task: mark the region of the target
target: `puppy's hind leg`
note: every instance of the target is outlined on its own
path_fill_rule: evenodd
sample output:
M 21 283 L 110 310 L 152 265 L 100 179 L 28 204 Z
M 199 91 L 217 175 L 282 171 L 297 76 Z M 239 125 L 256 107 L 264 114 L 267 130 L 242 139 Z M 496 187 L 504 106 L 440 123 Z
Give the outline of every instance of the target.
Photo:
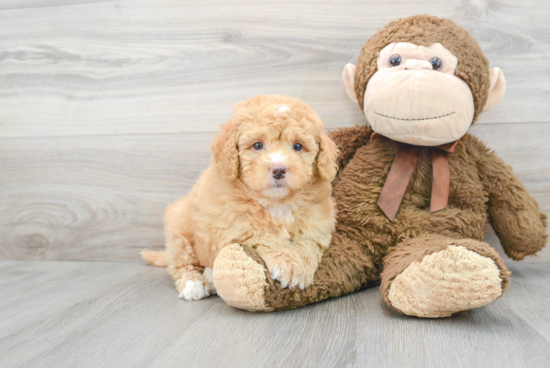
M 166 234 L 166 245 L 168 260 L 168 272 L 174 280 L 180 298 L 187 300 L 199 300 L 208 297 L 211 293 L 211 288 L 209 280 L 203 275 L 204 267 L 200 265 L 193 248 L 184 236 L 167 229 Z
M 217 294 L 213 278 L 213 269 L 209 267 L 206 267 L 204 270 L 203 274 L 206 279 L 207 279 L 210 293 L 210 295 L 214 295 Z

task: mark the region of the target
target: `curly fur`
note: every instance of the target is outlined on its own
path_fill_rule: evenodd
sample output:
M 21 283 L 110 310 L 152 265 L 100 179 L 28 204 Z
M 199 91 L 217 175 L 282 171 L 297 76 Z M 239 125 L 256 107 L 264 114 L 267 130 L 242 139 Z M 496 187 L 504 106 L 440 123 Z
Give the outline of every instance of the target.
M 211 268 L 218 253 L 222 248 L 233 243 L 246 244 L 256 249 L 267 264 L 272 274 L 282 285 L 306 287 L 311 283 L 321 257 L 329 245 L 334 227 L 334 207 L 331 197 L 331 182 L 336 174 L 337 147 L 323 131 L 323 125 L 317 114 L 301 101 L 282 96 L 259 96 L 237 104 L 234 115 L 222 127 L 222 133 L 216 137 L 211 147 L 213 152 L 212 164 L 201 176 L 189 194 L 168 206 L 165 216 L 166 254 L 146 251 L 141 255 L 150 265 L 167 266 L 181 296 L 186 299 L 199 299 L 215 292 L 214 286 L 203 273 L 204 268 Z M 276 182 L 271 172 L 274 165 L 284 165 L 287 176 Z M 295 142 L 303 145 L 302 151 L 292 150 Z M 257 151 L 253 145 L 260 141 L 264 147 Z

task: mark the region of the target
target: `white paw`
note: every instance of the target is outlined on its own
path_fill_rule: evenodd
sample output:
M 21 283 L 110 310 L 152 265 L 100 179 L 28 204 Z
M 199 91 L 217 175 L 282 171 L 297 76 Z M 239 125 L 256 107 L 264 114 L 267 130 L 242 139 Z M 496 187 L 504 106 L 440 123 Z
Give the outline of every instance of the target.
M 204 270 L 203 275 L 206 279 L 208 282 L 208 284 L 210 295 L 214 295 L 217 294 L 213 278 L 213 269 L 209 267 L 206 267 Z
M 264 260 L 273 280 L 278 280 L 281 284 L 281 288 L 286 288 L 293 289 L 296 287 L 303 289 L 313 283 L 313 279 L 316 267 L 308 263 L 303 258 L 291 251 L 288 250 L 280 252 L 274 256 L 264 258 Z
M 210 294 L 209 289 L 203 282 L 199 281 L 186 281 L 185 287 L 178 297 L 189 301 L 194 300 L 199 300 L 208 297 Z

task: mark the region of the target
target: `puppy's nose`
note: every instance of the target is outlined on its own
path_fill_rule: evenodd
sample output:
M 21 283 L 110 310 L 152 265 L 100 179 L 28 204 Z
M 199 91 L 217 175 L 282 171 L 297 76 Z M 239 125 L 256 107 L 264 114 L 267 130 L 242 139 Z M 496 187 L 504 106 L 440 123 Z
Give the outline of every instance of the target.
M 284 167 L 283 167 L 277 166 L 279 167 L 275 167 L 271 168 L 271 173 L 276 180 L 279 180 L 285 177 L 286 172 L 287 174 L 287 169 Z

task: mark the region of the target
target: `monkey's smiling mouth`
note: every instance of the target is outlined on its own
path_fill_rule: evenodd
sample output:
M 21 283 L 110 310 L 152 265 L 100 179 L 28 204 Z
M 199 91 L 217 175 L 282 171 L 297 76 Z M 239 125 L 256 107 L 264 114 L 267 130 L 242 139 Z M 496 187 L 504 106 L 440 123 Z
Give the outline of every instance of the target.
M 433 117 L 421 118 L 411 119 L 403 118 L 399 118 L 381 114 L 375 111 L 374 113 L 380 116 L 396 120 L 407 121 L 415 121 L 432 120 L 441 118 L 453 115 L 456 112 L 453 112 L 443 115 Z

